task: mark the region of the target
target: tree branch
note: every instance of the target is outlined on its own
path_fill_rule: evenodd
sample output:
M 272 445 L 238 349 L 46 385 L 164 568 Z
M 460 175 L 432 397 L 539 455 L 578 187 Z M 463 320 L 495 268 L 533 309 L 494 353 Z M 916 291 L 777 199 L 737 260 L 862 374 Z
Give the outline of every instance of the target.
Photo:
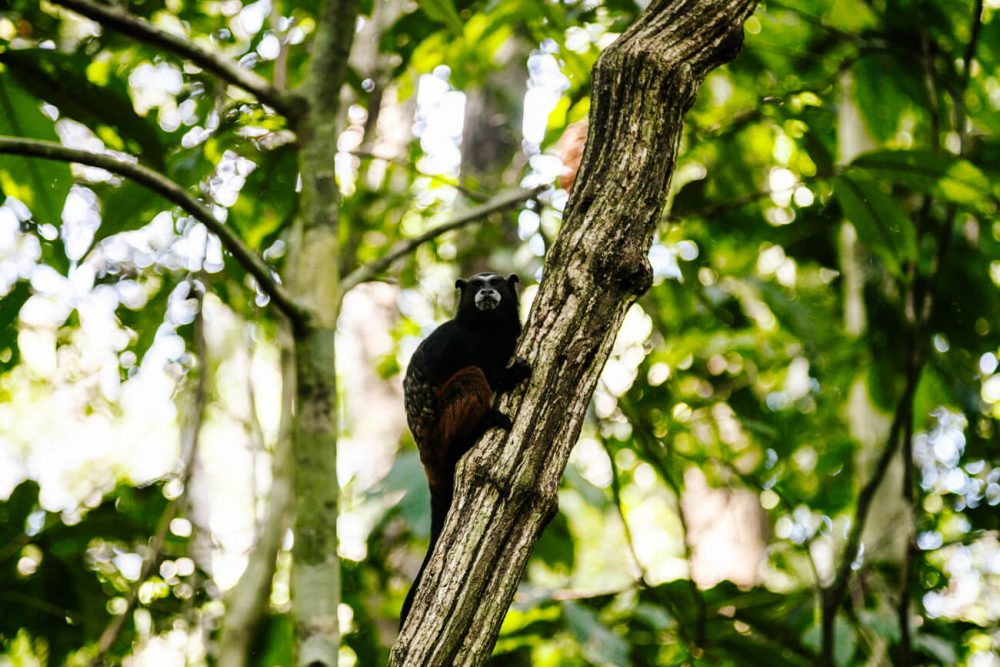
M 611 469 L 611 483 L 612 497 L 624 530 L 627 545 L 631 556 L 639 571 L 638 584 L 647 590 L 664 604 L 676 618 L 681 618 L 684 612 L 683 607 L 660 589 L 652 585 L 645 568 L 639 559 L 632 532 L 624 511 L 621 496 L 620 472 L 613 452 L 605 438 L 601 437 L 600 440 L 609 458 Z M 707 620 L 705 604 L 701 594 L 691 576 L 691 565 L 690 552 L 687 542 L 687 525 L 681 507 L 680 493 L 672 478 L 659 472 L 664 480 L 675 493 L 676 507 L 682 530 L 683 551 L 688 568 L 687 581 L 697 608 L 697 618 L 693 638 L 689 638 L 689 632 L 684 623 L 678 624 L 677 631 L 678 636 L 684 643 L 689 645 L 686 650 L 693 654 L 699 653 L 704 649 Z M 647 449 L 647 457 L 651 453 Z M 657 458 L 656 463 L 661 463 Z
M 162 174 L 142 165 L 111 156 L 71 148 L 55 142 L 0 136 L 0 154 L 20 155 L 58 161 L 79 163 L 103 169 L 130 179 L 149 189 L 175 204 L 202 223 L 219 238 L 222 244 L 257 282 L 263 292 L 273 299 L 277 307 L 294 322 L 303 324 L 308 318 L 307 312 L 295 303 L 272 274 L 272 270 L 253 251 L 246 247 L 234 231 L 217 220 L 209 209 L 182 187 Z
M 372 148 L 363 145 L 348 152 L 353 156 L 392 163 L 405 168 L 414 174 L 443 184 L 451 187 L 467 198 L 477 203 L 486 202 L 489 198 L 488 193 L 470 187 L 454 179 L 438 174 L 422 172 L 413 161 L 402 157 L 389 156 L 378 152 Z
M 902 566 L 900 591 L 897 609 L 897 616 L 900 633 L 900 663 L 902 667 L 909 667 L 912 663 L 912 646 L 910 614 L 912 580 L 916 561 L 919 553 L 916 539 L 917 525 L 917 508 L 914 503 L 913 456 L 913 420 L 911 415 L 905 426 L 902 444 L 902 454 L 904 470 L 902 485 L 902 496 L 907 509 L 907 519 L 904 558 Z
M 132 15 L 123 9 L 86 0 L 51 0 L 54 4 L 70 9 L 104 26 L 110 27 L 143 43 L 162 48 L 197 65 L 222 79 L 251 93 L 260 101 L 272 107 L 289 118 L 297 117 L 304 110 L 304 102 L 299 96 L 278 89 L 263 77 L 223 56 L 203 49 L 185 38 L 154 26 L 142 18 Z
M 861 538 L 876 494 L 896 453 L 906 422 L 912 419 L 912 402 L 919 381 L 921 366 L 913 355 L 915 347 L 911 347 L 908 363 L 906 382 L 903 393 L 898 402 L 885 446 L 868 481 L 860 493 L 855 513 L 833 582 L 822 593 L 822 664 L 826 667 L 832 667 L 834 663 L 833 646 L 836 613 L 845 596 L 850 576 L 860 556 Z
M 587 147 L 558 237 L 548 255 L 543 279 L 516 354 L 532 364 L 532 380 L 499 399 L 499 409 L 513 418 L 511 431 L 491 430 L 460 463 L 453 506 L 417 591 L 410 613 L 390 657 L 390 665 L 480 665 L 488 658 L 535 541 L 556 510 L 558 483 L 579 433 L 589 401 L 627 309 L 653 283 L 648 254 L 672 174 L 684 119 L 707 72 L 737 56 L 743 42 L 743 24 L 756 3 L 752 0 L 656 0 L 600 57 L 595 65 Z
M 537 196 L 549 186 L 537 186 L 530 189 L 518 189 L 498 195 L 486 203 L 468 210 L 446 222 L 414 238 L 399 242 L 384 256 L 357 268 L 343 278 L 341 286 L 342 292 L 345 293 L 359 284 L 372 280 L 398 260 L 410 254 L 423 244 L 451 231 L 456 230 L 481 219 L 492 213 L 506 209 Z
M 621 496 L 621 489 L 620 472 L 615 457 L 615 452 L 611 448 L 605 438 L 601 437 L 600 441 L 608 457 L 611 470 L 611 483 L 612 499 L 622 526 L 628 550 L 638 572 L 640 584 L 647 589 L 652 588 L 650 584 L 646 569 L 638 555 L 630 525 L 627 519 Z

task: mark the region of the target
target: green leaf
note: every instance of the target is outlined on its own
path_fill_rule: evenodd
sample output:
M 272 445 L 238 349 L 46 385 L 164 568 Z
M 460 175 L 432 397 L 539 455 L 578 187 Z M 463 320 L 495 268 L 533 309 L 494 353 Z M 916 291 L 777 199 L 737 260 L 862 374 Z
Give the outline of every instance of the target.
M 121 232 L 137 229 L 147 224 L 160 211 L 174 209 L 172 204 L 147 188 L 132 181 L 126 181 L 102 198 L 102 216 L 100 225 L 94 234 L 93 245 L 108 237 Z
M 587 660 L 594 664 L 606 664 L 621 665 L 628 663 L 629 644 L 605 626 L 598 618 L 596 613 L 587 607 L 576 603 L 568 602 L 563 605 L 564 615 L 567 626 L 576 638 Z
M 418 0 L 418 4 L 423 13 L 433 20 L 446 25 L 456 34 L 460 34 L 463 29 L 463 22 L 456 10 L 453 3 L 449 0 Z
M 391 495 L 401 491 L 405 492 L 395 508 L 410 525 L 414 533 L 422 537 L 429 534 L 429 493 L 423 468 L 415 449 L 408 449 L 398 454 L 390 471 L 378 486 L 372 489 L 370 497 L 382 497 Z
M 142 118 L 135 113 L 125 82 L 110 76 L 110 64 L 103 62 L 93 63 L 83 56 L 62 53 L 49 49 L 10 50 L 0 53 L 0 60 L 14 78 L 28 93 L 57 107 L 62 115 L 72 118 L 95 130 L 103 126 L 113 128 L 123 142 L 111 148 L 123 149 L 142 156 L 143 161 L 158 169 L 162 169 L 164 153 L 160 130 L 153 121 Z M 108 85 L 96 85 L 86 74 L 89 66 L 105 72 Z
M 39 222 L 59 225 L 64 204 L 73 182 L 69 165 L 62 162 L 36 159 L 10 155 L 0 155 L 0 185 L 5 193 L 15 197 L 25 203 Z M 0 72 L 0 134 L 11 136 L 58 141 L 52 120 L 42 113 L 39 102 L 14 83 L 10 77 Z
M 918 651 L 930 656 L 941 664 L 946 665 L 953 665 L 959 663 L 959 657 L 954 644 L 939 636 L 923 633 L 918 633 L 914 642 Z
M 856 630 L 846 618 L 839 616 L 834 627 L 834 640 L 833 644 L 835 664 L 839 667 L 844 667 L 853 664 L 852 659 L 857 648 L 857 637 Z M 821 645 L 822 633 L 820 625 L 814 625 L 802 635 L 802 644 L 814 650 L 818 651 Z
M 298 196 L 295 190 L 298 173 L 298 153 L 290 146 L 284 146 L 262 156 L 254 156 L 260 162 L 259 166 L 248 176 L 237 200 L 230 210 L 230 219 L 244 241 L 250 248 L 258 250 L 281 229 L 288 223 L 297 207 Z
M 975 205 L 992 196 L 990 179 L 972 163 L 957 157 L 939 154 L 929 150 L 889 150 L 864 154 L 856 159 L 852 165 L 865 169 L 881 178 L 919 192 L 930 194 L 958 204 Z
M 18 334 L 18 315 L 23 305 L 31 295 L 31 291 L 27 282 L 18 282 L 8 293 L 0 299 L 0 373 L 4 373 L 17 365 L 20 359 L 20 353 L 17 340 Z
M 917 252 L 915 229 L 911 220 L 898 202 L 882 190 L 877 182 L 861 173 L 840 175 L 835 181 L 834 192 L 844 214 L 854 225 L 861 241 L 887 265 L 897 275 L 902 276 L 902 263 L 915 260 Z
M 570 530 L 569 522 L 563 513 L 558 513 L 546 527 L 535 546 L 534 555 L 542 560 L 551 568 L 555 570 L 571 571 L 575 561 L 575 545 L 573 536 Z
M 854 90 L 858 110 L 867 128 L 880 143 L 894 137 L 899 129 L 899 124 L 906 111 L 913 108 L 914 101 L 907 92 L 904 79 L 909 74 L 900 67 L 896 58 L 885 54 L 875 54 L 860 59 L 853 65 L 854 81 Z

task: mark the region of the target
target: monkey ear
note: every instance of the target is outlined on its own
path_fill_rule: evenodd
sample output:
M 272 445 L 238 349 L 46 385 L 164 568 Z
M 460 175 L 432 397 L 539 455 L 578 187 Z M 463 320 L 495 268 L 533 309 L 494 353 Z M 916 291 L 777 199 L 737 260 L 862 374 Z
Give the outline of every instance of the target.
M 468 284 L 467 280 L 461 279 L 457 279 L 455 285 L 456 288 L 460 290 L 464 290 Z
M 519 277 L 515 274 L 510 274 L 507 278 L 507 280 L 508 284 L 512 287 L 518 283 L 519 281 Z

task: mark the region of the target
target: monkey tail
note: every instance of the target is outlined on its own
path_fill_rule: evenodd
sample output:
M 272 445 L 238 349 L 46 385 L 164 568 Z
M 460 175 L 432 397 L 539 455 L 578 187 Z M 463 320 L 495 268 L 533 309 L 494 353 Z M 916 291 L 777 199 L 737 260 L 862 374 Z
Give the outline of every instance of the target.
M 431 523 L 429 545 L 421 566 L 408 592 L 403 604 L 400 616 L 400 629 L 402 629 L 425 570 L 432 556 L 434 549 L 442 531 L 448 511 L 452 500 L 453 490 L 450 486 L 443 488 L 430 488 L 431 508 Z
M 489 411 L 492 398 L 492 390 L 482 369 L 476 366 L 468 366 L 459 370 L 437 390 L 438 410 L 437 430 L 425 438 L 418 438 L 417 442 L 428 479 L 431 499 L 431 525 L 429 547 L 419 571 L 405 599 L 400 616 L 401 629 L 410 609 L 418 587 L 442 530 L 453 499 L 455 467 L 459 459 L 469 450 L 485 430 L 484 418 Z

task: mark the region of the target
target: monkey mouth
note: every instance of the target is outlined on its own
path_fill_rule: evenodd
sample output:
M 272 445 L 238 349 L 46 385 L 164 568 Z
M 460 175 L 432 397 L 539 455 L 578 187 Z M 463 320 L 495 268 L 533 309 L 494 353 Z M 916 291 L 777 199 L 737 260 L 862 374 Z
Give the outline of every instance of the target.
M 482 290 L 477 293 L 475 297 L 475 305 L 478 310 L 483 311 L 490 311 L 498 307 L 501 301 L 500 294 L 494 290 Z

